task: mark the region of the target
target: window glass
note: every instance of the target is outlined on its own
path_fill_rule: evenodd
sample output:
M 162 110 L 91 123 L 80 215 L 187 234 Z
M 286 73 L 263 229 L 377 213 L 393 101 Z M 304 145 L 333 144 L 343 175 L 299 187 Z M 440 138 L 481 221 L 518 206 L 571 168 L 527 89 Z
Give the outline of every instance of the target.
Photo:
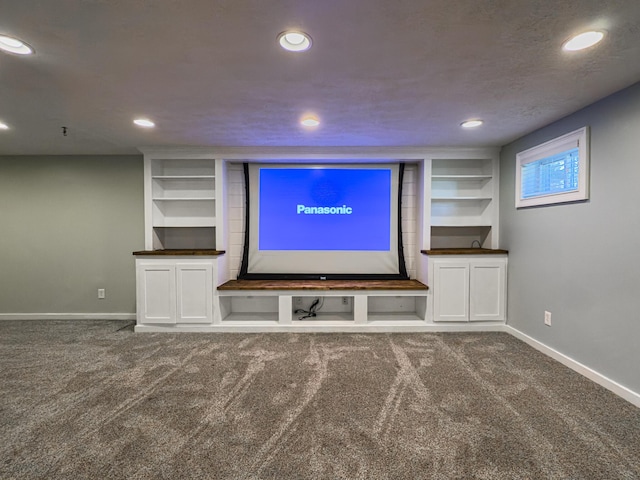
M 584 127 L 578 130 L 566 134 L 516 154 L 516 208 L 583 201 L 589 199 L 589 148 L 588 128 Z
M 577 191 L 579 186 L 579 151 L 577 147 L 567 151 L 532 162 L 522 165 L 522 198 L 529 198 L 542 195 Z

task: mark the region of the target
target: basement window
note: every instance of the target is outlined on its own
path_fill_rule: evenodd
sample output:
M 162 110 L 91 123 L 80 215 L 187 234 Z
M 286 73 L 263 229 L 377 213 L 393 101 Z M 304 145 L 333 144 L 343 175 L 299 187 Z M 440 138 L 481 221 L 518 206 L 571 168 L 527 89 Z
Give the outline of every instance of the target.
M 516 159 L 516 208 L 582 201 L 589 199 L 588 183 L 589 175 L 588 127 L 584 127 L 517 154 Z

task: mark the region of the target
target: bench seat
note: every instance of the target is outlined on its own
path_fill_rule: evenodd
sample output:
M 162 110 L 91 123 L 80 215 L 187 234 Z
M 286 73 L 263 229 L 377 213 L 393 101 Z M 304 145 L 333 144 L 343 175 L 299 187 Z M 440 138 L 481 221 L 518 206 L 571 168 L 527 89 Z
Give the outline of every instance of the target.
M 219 291 L 242 290 L 259 290 L 298 291 L 302 290 L 331 291 L 337 290 L 344 291 L 348 291 L 352 290 L 357 291 L 369 290 L 402 291 L 428 290 L 428 286 L 416 280 L 410 279 L 408 280 L 231 280 L 217 287 Z

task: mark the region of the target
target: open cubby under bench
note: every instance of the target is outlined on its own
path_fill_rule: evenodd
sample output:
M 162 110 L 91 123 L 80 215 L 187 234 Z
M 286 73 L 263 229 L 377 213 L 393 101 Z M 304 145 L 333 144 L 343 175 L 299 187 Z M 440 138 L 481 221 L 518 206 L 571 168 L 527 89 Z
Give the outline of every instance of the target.
M 232 280 L 218 286 L 216 299 L 219 303 L 220 322 L 227 325 L 248 326 L 281 326 L 288 330 L 292 328 L 339 327 L 352 326 L 356 329 L 364 327 L 407 326 L 425 323 L 427 315 L 428 286 L 416 280 Z M 309 316 L 312 305 L 317 298 L 319 304 L 314 316 Z

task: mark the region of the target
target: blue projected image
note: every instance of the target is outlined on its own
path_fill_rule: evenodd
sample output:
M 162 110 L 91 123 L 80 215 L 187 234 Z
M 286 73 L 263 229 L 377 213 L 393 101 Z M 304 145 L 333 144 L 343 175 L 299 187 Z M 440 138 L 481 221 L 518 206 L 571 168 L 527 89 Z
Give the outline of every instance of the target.
M 359 251 L 390 251 L 391 199 L 391 169 L 274 168 L 260 168 L 259 250 L 336 250 Z

